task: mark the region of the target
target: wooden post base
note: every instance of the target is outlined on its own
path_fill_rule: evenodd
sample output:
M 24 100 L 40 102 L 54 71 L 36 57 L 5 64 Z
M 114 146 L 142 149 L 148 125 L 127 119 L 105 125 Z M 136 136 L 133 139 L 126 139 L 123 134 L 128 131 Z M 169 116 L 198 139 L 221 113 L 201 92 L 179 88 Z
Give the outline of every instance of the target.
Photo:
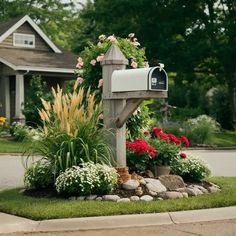
M 118 177 L 118 184 L 121 184 L 131 179 L 131 176 L 128 171 L 128 167 L 117 167 L 116 169 L 119 176 Z

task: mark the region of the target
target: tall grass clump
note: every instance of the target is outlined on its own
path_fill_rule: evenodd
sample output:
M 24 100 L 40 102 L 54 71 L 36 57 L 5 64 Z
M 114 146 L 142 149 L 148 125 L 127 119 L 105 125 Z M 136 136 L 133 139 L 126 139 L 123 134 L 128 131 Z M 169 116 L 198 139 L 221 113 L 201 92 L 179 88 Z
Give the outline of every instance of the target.
M 95 103 L 95 94 L 90 92 L 89 88 L 87 92 L 82 88 L 77 91 L 77 84 L 76 82 L 72 93 L 66 93 L 65 95 L 59 85 L 56 90 L 52 88 L 53 98 L 52 103 L 42 99 L 43 109 L 39 110 L 39 114 L 43 124 L 41 129 L 42 137 L 32 148 L 33 152 L 37 152 L 52 165 L 54 172 L 56 176 L 70 167 L 79 165 L 82 163 L 91 161 L 91 162 L 111 165 L 112 151 L 106 141 L 106 130 L 99 128 L 101 127 L 99 118 L 102 110 L 101 103 Z
M 185 135 L 189 138 L 190 142 L 192 145 L 201 144 L 211 144 L 214 134 L 220 131 L 220 126 L 218 122 L 217 122 L 212 118 L 206 115 L 201 115 L 196 118 L 192 119 L 188 119 L 184 124 L 184 129 Z

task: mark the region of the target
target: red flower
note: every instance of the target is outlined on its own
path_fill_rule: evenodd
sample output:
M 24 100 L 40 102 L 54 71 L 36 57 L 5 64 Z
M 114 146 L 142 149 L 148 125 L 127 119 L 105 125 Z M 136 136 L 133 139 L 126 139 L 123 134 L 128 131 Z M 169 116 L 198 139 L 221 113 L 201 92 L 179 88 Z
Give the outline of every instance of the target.
M 178 139 L 177 138 L 175 135 L 171 134 L 167 134 L 170 141 L 175 143 L 179 145 L 180 143 L 181 145 L 181 141 Z
M 187 154 L 185 153 L 180 153 L 180 157 L 184 159 L 185 158 L 187 157 Z
M 183 136 L 179 136 L 179 138 L 181 141 L 182 142 L 183 142 L 185 147 L 188 148 L 189 146 L 189 141 L 187 137 Z
M 169 138 L 167 134 L 163 133 L 160 132 L 157 136 L 166 141 L 169 141 Z
M 157 137 L 159 133 L 163 133 L 163 130 L 160 128 L 155 127 L 154 129 L 153 127 L 152 133 Z
M 149 135 L 150 134 L 149 131 L 144 131 L 144 135 Z
M 151 146 L 145 141 L 142 139 L 138 139 L 132 142 L 127 141 L 126 144 L 128 149 L 129 149 L 141 155 L 146 152 L 148 152 L 148 154 L 152 157 L 156 156 L 155 155 L 155 149 Z

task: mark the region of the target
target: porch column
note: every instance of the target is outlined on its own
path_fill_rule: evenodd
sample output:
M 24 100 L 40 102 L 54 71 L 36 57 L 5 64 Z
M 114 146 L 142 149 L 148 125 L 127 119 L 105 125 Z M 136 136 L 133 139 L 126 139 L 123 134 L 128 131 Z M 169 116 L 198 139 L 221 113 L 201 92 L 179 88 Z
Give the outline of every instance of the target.
M 2 75 L 0 79 L 0 116 L 3 116 L 7 118 L 7 122 L 10 122 L 10 93 L 9 82 L 9 78 L 10 77 Z
M 25 121 L 25 117 L 22 112 L 22 111 L 24 107 L 24 75 L 22 74 L 16 74 L 16 78 L 15 93 L 15 115 L 14 120 L 18 122 L 24 123 Z

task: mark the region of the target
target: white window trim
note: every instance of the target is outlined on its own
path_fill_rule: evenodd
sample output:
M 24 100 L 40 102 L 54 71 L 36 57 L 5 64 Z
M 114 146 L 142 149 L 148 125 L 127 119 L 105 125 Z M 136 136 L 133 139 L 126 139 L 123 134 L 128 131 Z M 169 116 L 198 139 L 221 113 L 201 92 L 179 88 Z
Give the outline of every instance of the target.
M 35 48 L 35 35 L 33 34 L 16 33 L 13 33 L 13 46 L 27 48 Z M 17 35 L 20 36 L 32 36 L 33 40 L 33 45 L 21 44 L 19 44 L 15 43 L 15 38 Z

